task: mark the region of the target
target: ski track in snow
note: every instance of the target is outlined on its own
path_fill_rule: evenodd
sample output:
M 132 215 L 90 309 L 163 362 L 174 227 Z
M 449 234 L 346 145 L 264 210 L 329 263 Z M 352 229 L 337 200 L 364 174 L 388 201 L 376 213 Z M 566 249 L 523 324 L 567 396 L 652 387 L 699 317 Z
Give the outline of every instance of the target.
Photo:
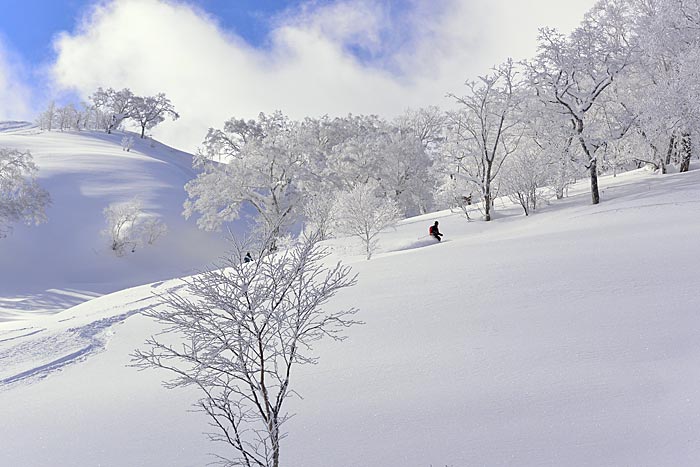
M 7 342 L 13 340 L 19 339 L 31 336 L 38 333 L 42 332 L 46 330 L 45 328 L 41 328 L 43 329 L 38 329 L 22 335 L 11 337 L 3 339 L 0 339 L 0 343 Z
M 31 339 L 29 338 L 47 330 L 39 329 L 22 335 L 0 340 L 0 360 L 4 367 L 0 369 L 0 390 L 7 389 L 12 385 L 21 381 L 28 382 L 38 379 L 42 379 L 54 372 L 59 371 L 71 364 L 81 361 L 104 350 L 110 337 L 115 332 L 111 329 L 132 316 L 150 308 L 151 304 L 117 315 L 99 319 L 81 326 L 68 328 L 64 331 Z M 1 345 L 10 341 L 20 341 L 3 349 Z M 148 300 L 152 299 L 140 299 L 133 303 Z M 29 368 L 25 368 L 27 364 L 33 365 Z
M 449 239 L 444 239 L 439 242 L 432 238 L 422 237 L 411 243 L 403 244 L 397 246 L 386 250 L 386 253 L 396 252 L 400 252 L 410 250 L 421 248 L 430 247 L 449 242 Z

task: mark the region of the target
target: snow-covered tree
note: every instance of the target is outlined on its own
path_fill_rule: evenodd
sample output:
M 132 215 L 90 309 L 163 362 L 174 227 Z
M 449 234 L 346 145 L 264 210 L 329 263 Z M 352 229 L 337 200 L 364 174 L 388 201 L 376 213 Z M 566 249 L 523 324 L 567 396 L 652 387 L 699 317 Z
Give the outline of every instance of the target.
M 133 136 L 125 135 L 122 139 L 121 141 L 122 149 L 127 152 L 130 152 L 131 148 L 132 148 L 134 143 L 134 139 Z
M 378 234 L 387 228 L 394 227 L 400 218 L 401 212 L 395 201 L 381 194 L 378 183 L 373 180 L 365 184 L 357 186 L 350 191 L 338 193 L 333 209 L 334 230 L 339 234 L 358 238 L 362 241 L 368 261 L 378 246 Z
M 350 190 L 371 180 L 377 181 L 385 194 L 395 200 L 406 214 L 414 214 L 432 206 L 431 160 L 424 147 L 413 132 L 403 130 L 375 116 L 350 116 L 339 118 L 307 118 L 300 122 L 291 120 L 279 113 L 269 116 L 261 114 L 257 121 L 229 120 L 222 130 L 210 129 L 196 163 L 204 172 L 186 187 L 190 196 L 185 207 L 185 215 L 200 214 L 199 225 L 207 229 L 218 228 L 222 222 L 235 219 L 245 204 L 255 207 L 260 222 L 266 229 L 278 224 L 283 228 L 302 220 L 305 205 L 314 198 L 317 205 L 325 203 L 319 196 L 332 200 L 337 192 Z
M 179 115 L 175 110 L 174 106 L 164 93 L 158 93 L 157 95 L 144 97 L 138 96 L 134 96 L 130 108 L 129 117 L 139 125 L 141 129 L 140 137 L 144 139 L 146 130 L 154 127 L 164 121 L 167 116 L 174 120 L 178 119 Z
M 56 118 L 56 108 L 55 101 L 51 101 L 48 105 L 45 111 L 41 113 L 38 119 L 38 122 L 41 129 L 51 131 L 54 126 Z
M 522 134 L 522 127 L 518 113 L 519 97 L 514 64 L 510 60 L 493 70 L 493 74 L 480 77 L 478 81 L 467 82 L 468 93 L 461 97 L 453 96 L 462 108 L 451 114 L 446 150 L 459 169 L 456 176 L 469 182 L 481 196 L 485 220 L 490 221 L 494 196 L 492 190 L 494 181 L 498 175 L 504 162 L 516 149 Z
M 167 225 L 162 220 L 155 216 L 152 215 L 144 217 L 138 227 L 140 235 L 139 236 L 141 243 L 147 245 L 152 245 L 168 232 Z
M 521 206 L 526 216 L 548 197 L 544 190 L 547 185 L 551 185 L 553 172 L 550 167 L 554 164 L 534 141 L 526 143 L 521 143 L 521 149 L 511 156 L 504 166 L 500 182 L 501 190 L 514 202 Z
M 411 197 L 413 202 L 418 204 L 419 212 L 424 214 L 437 207 L 435 195 L 438 190 L 439 180 L 445 171 L 444 160 L 440 151 L 442 144 L 445 140 L 448 121 L 447 113 L 435 105 L 415 110 L 409 109 L 397 117 L 393 123 L 402 135 L 411 135 L 420 142 L 424 150 L 417 165 L 415 186 L 418 188 L 415 192 L 411 191 Z
M 14 149 L 0 148 L 0 238 L 5 237 L 11 229 L 11 223 L 23 222 L 28 225 L 36 225 L 46 221 L 45 209 L 50 204 L 50 198 L 48 192 L 41 188 L 35 179 L 38 169 L 34 163 L 30 152 L 24 152 Z
M 447 115 L 443 110 L 436 106 L 431 106 L 415 110 L 409 109 L 397 117 L 394 124 L 404 133 L 411 133 L 429 151 L 435 148 L 445 137 L 444 133 L 447 122 Z
M 335 201 L 335 195 L 327 193 L 318 192 L 310 195 L 304 205 L 305 229 L 306 232 L 318 234 L 321 240 L 325 240 L 331 236 L 333 232 L 333 208 Z
M 83 103 L 77 106 L 73 103 L 69 103 L 64 106 L 57 106 L 54 101 L 51 101 L 44 112 L 39 115 L 37 122 L 41 128 L 50 131 L 57 129 L 61 131 L 68 130 L 74 130 L 79 131 L 85 128 L 96 128 L 96 125 L 89 126 L 95 118 L 91 119 L 92 113 L 98 111 L 95 109 L 91 109 Z
M 145 212 L 142 203 L 135 198 L 128 201 L 112 203 L 103 210 L 107 226 L 103 233 L 108 238 L 110 247 L 117 256 L 122 256 L 129 251 L 133 253 L 140 246 L 154 244 L 156 240 L 167 232 L 167 227 L 160 219 Z
M 136 97 L 130 89 L 126 88 L 118 91 L 111 88 L 105 90 L 101 87 L 90 96 L 90 99 L 93 104 L 94 108 L 98 110 L 98 124 L 108 133 L 118 128 L 125 119 L 134 117 L 133 113 L 135 109 L 136 101 Z
M 389 126 L 383 134 L 377 148 L 379 152 L 376 156 L 381 162 L 378 177 L 380 185 L 387 195 L 391 197 L 401 209 L 405 216 L 409 216 L 424 213 L 434 206 L 433 193 L 435 184 L 431 179 L 431 168 L 432 162 L 420 140 L 410 132 L 404 132 Z
M 462 212 L 468 220 L 471 220 L 470 214 L 473 204 L 473 191 L 473 185 L 468 178 L 464 177 L 459 173 L 447 173 L 446 171 L 438 182 L 438 188 L 436 192 L 436 199 L 440 204 L 454 211 L 457 210 Z
M 585 158 L 584 163 L 590 174 L 592 203 L 597 205 L 600 200 L 598 185 L 598 150 L 608 142 L 621 136 L 620 132 L 610 132 L 610 125 L 595 125 L 601 121 L 594 116 L 600 108 L 606 92 L 616 78 L 632 61 L 634 48 L 631 44 L 631 29 L 629 21 L 629 2 L 625 0 L 607 0 L 598 2 L 586 15 L 581 25 L 567 37 L 552 28 L 540 29 L 539 52 L 535 60 L 529 63 L 530 84 L 535 87 L 543 100 L 558 109 L 569 118 Z M 627 129 L 630 123 L 621 121 L 617 126 Z
M 318 177 L 309 141 L 299 122 L 294 122 L 278 112 L 271 115 L 260 114 L 257 122 L 233 119 L 226 122 L 223 130 L 210 129 L 194 164 L 203 171 L 185 186 L 189 196 L 185 204 L 184 216 L 199 215 L 197 222 L 200 227 L 209 230 L 218 229 L 221 224 L 238 218 L 244 206 L 253 207 L 258 216 L 256 222 L 265 231 L 277 230 L 282 235 L 286 227 L 298 221 L 303 209 L 304 196 L 314 192 L 314 185 Z
M 72 127 L 75 116 L 76 110 L 72 103 L 67 105 L 56 109 L 56 120 L 57 126 L 60 131 L 63 131 Z
M 636 116 L 634 124 L 636 132 L 648 145 L 646 151 L 641 150 L 638 159 L 654 166 L 665 172 L 668 164 L 676 163 L 682 172 L 688 169 L 691 155 L 693 130 L 700 124 L 700 76 L 698 69 L 700 62 L 700 0 L 633 0 L 633 5 L 637 8 L 634 26 L 641 52 L 631 78 L 625 83 L 628 91 L 623 102 Z
M 325 133 L 330 133 L 324 157 L 326 170 L 334 182 L 335 189 L 339 191 L 345 191 L 373 180 L 377 181 L 381 180 L 383 135 L 386 129 L 385 122 L 375 115 L 367 116 L 362 115 L 356 116 L 350 115 L 343 118 L 338 118 L 329 123 Z
M 82 102 L 74 108 L 74 112 L 71 119 L 70 126 L 73 130 L 80 131 L 86 128 L 89 128 L 89 119 L 90 113 L 89 106 L 84 102 Z
M 137 200 L 133 200 L 123 203 L 112 203 L 103 210 L 107 226 L 103 233 L 108 238 L 111 248 L 117 256 L 122 256 L 127 250 L 134 252 L 138 244 L 138 236 L 136 232 L 136 224 L 138 219 L 142 212 L 142 204 Z
M 350 268 L 339 263 L 328 268 L 322 264 L 327 253 L 317 245 L 317 237 L 305 238 L 295 247 L 273 254 L 268 254 L 276 239 L 271 235 L 255 249 L 244 242 L 234 242 L 234 250 L 228 259 L 214 269 L 185 280 L 184 291 L 162 295 L 162 304 L 143 313 L 165 325 L 169 333 L 151 337 L 143 350 L 137 350 L 134 355 L 136 365 L 143 368 L 163 368 L 175 375 L 166 385 L 170 388 L 193 386 L 199 390 L 201 397 L 195 406 L 207 415 L 214 430 L 209 436 L 211 440 L 227 443 L 235 454 L 219 460 L 225 465 L 276 467 L 281 465 L 281 441 L 285 435 L 285 423 L 291 417 L 286 408 L 286 402 L 295 392 L 292 374 L 299 365 L 312 364 L 318 360 L 311 346 L 324 337 L 342 340 L 345 329 L 359 322 L 351 320 L 355 309 L 336 311 L 327 303 L 338 291 L 356 283 Z M 244 261 L 246 253 L 251 251 L 256 261 Z

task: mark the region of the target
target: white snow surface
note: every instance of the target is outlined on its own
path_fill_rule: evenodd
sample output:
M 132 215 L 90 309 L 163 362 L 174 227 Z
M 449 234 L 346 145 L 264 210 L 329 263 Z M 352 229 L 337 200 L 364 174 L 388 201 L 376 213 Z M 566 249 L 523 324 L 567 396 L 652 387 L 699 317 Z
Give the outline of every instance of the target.
M 120 132 L 109 134 L 98 132 L 44 132 L 25 122 L 0 122 L 0 146 L 30 151 L 39 169 L 39 182 L 50 194 L 52 202 L 47 211 L 48 222 L 37 226 L 14 225 L 13 232 L 6 238 L 0 240 L 0 321 L 25 318 L 29 314 L 55 313 L 100 295 L 148 282 L 190 274 L 206 265 L 220 255 L 226 244 L 221 234 L 205 233 L 197 228 L 194 221 L 186 221 L 181 214 L 185 197 L 184 184 L 195 176 L 192 166 L 192 156 L 150 140 L 142 140 L 135 134 L 135 146 L 128 152 L 122 150 L 121 141 L 125 134 Z M 100 233 L 108 227 L 102 210 L 112 203 L 129 201 L 138 198 L 148 214 L 157 216 L 168 226 L 168 233 L 154 243 L 118 258 L 110 248 L 108 238 Z
M 504 203 L 493 222 L 467 221 L 463 215 L 443 212 L 406 220 L 380 237 L 382 251 L 366 262 L 353 240 L 329 241 L 334 252 L 328 261 L 342 259 L 360 275 L 358 284 L 334 297 L 329 307 L 358 306 L 364 325 L 350 328 L 346 342 L 318 342 L 319 364 L 298 369 L 292 383 L 304 398 L 289 401 L 295 415 L 286 426 L 289 436 L 283 441 L 281 465 L 298 467 L 361 466 L 406 467 L 493 465 L 579 465 L 692 466 L 700 457 L 700 296 L 696 279 L 700 249 L 700 171 L 662 176 L 642 170 L 601 179 L 603 203 L 591 206 L 586 182 L 576 186 L 567 199 L 554 202 L 527 218 L 515 207 Z M 187 412 L 198 394 L 193 390 L 165 390 L 160 384 L 168 373 L 129 368 L 129 354 L 160 328 L 138 313 L 157 302 L 153 292 L 173 290 L 182 284 L 176 279 L 132 288 L 96 298 L 57 313 L 0 323 L 0 440 L 0 466 L 201 466 L 214 460 L 207 453 L 226 454 L 226 447 L 206 441 L 207 420 L 200 414 Z M 427 240 L 427 227 L 437 219 L 446 239 L 441 245 Z M 85 161 L 87 171 L 99 170 L 104 164 Z M 163 162 L 161 168 L 179 178 L 176 168 Z M 60 170 L 57 166 L 38 160 L 43 169 Z M 55 268 L 70 269 L 69 257 Z M 148 185 L 134 173 L 132 184 Z M 149 203 L 167 202 L 155 194 Z

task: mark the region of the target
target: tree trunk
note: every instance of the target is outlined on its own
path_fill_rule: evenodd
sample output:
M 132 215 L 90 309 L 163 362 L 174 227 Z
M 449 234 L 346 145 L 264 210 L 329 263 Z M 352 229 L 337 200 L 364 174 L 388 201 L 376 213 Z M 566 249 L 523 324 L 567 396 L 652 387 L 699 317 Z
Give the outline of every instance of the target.
M 681 153 L 682 155 L 680 167 L 680 172 L 685 172 L 689 171 L 689 168 L 692 151 L 691 150 L 692 146 L 691 141 L 691 136 L 689 132 L 684 132 L 681 137 Z
M 590 163 L 590 172 L 591 186 L 592 204 L 599 204 L 600 200 L 598 185 L 597 168 L 597 159 L 592 159 Z
M 670 164 L 671 162 L 671 158 L 673 154 L 675 146 L 675 136 L 676 135 L 672 134 L 669 141 L 669 146 L 668 146 L 666 158 L 665 163 L 666 166 Z
M 141 125 L 141 131 L 140 138 L 143 139 L 145 135 L 145 124 L 143 125 Z
M 366 254 L 366 259 L 370 261 L 372 254 L 371 241 L 371 237 L 369 233 L 366 230 L 363 240 L 365 244 Z
M 592 204 L 599 204 L 600 198 L 598 186 L 597 167 L 597 159 L 591 156 L 590 151 L 586 143 L 582 134 L 584 128 L 583 121 L 577 118 L 576 123 L 576 130 L 578 134 L 579 141 L 584 152 L 590 162 L 590 167 L 589 165 L 590 172 L 591 188 Z
M 271 442 L 273 451 L 272 456 L 272 467 L 279 467 L 280 447 L 279 442 L 280 444 L 279 433 L 279 427 L 277 424 L 273 429 L 272 437 Z
M 484 221 L 491 221 L 491 211 L 493 202 L 492 198 L 491 189 L 491 182 L 492 160 L 489 160 L 488 155 L 486 157 L 486 164 L 484 178 L 484 200 L 485 212 Z
M 560 160 L 561 163 L 558 181 L 561 185 L 556 187 L 556 199 L 560 200 L 564 198 L 565 191 L 567 186 L 566 173 L 567 159 L 570 159 L 570 152 L 574 137 L 570 136 L 567 141 L 566 146 Z
M 490 221 L 491 219 L 491 207 L 492 205 L 491 200 L 490 185 L 488 182 L 485 187 L 484 200 L 485 215 L 484 218 L 485 221 Z

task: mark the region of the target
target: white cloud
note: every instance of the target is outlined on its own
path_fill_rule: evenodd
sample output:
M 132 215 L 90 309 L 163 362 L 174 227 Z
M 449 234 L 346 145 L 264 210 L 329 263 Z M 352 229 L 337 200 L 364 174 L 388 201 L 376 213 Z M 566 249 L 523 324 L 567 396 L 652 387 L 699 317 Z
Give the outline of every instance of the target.
M 356 45 L 375 52 L 381 48 L 381 33 L 387 22 L 391 20 L 386 11 L 379 2 L 367 0 L 355 0 L 353 1 L 340 1 L 318 7 L 315 3 L 302 4 L 298 11 L 290 11 L 276 19 L 278 27 L 283 28 L 288 26 L 315 32 L 326 39 L 341 45 Z
M 0 40 L 0 120 L 21 120 L 30 119 L 33 114 L 31 107 L 31 93 L 23 78 L 25 74 L 24 70 L 17 57 L 12 54 Z
M 76 90 L 85 97 L 99 86 L 129 87 L 138 94 L 165 92 L 182 115 L 180 121 L 163 123 L 154 133 L 167 142 L 191 150 L 201 142 L 208 126 L 219 126 L 230 117 L 249 117 L 279 109 L 293 117 L 363 113 L 395 115 L 407 107 L 449 103 L 444 97 L 448 91 L 459 92 L 465 79 L 476 77 L 507 57 L 523 58 L 534 54 L 537 26 L 548 25 L 568 30 L 575 26 L 594 1 L 564 2 L 557 0 L 414 0 L 408 9 L 391 8 L 392 3 L 366 0 L 341 0 L 328 5 L 311 4 L 277 19 L 266 48 L 253 48 L 235 35 L 221 30 L 213 19 L 186 4 L 160 0 L 117 0 L 97 5 L 74 33 L 64 33 L 54 42 L 58 57 L 51 71 L 58 86 Z

